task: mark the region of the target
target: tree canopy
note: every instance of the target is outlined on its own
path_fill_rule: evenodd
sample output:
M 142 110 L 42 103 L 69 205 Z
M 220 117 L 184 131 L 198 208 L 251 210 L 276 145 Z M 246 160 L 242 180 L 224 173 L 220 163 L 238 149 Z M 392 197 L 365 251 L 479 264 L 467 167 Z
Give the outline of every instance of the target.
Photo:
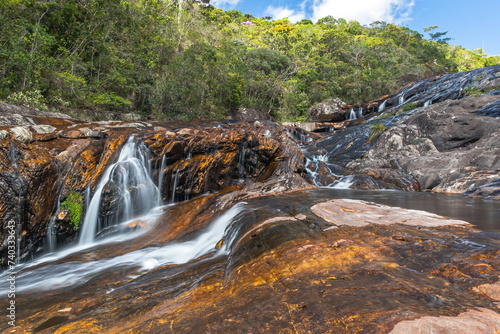
M 0 99 L 13 103 L 83 114 L 89 118 L 103 118 L 112 113 L 135 111 L 154 119 L 179 120 L 221 118 L 240 106 L 262 109 L 280 120 L 306 119 L 307 109 L 313 104 L 335 96 L 349 103 L 356 103 L 390 93 L 409 81 L 447 72 L 462 71 L 500 63 L 500 56 L 489 57 L 481 50 L 469 50 L 448 44 L 446 33 L 434 32 L 437 26 L 428 28 L 429 40 L 408 28 L 382 22 L 374 22 L 368 27 L 355 22 L 329 16 L 314 23 L 308 19 L 293 23 L 286 19 L 258 18 L 234 10 L 224 11 L 210 5 L 206 1 L 118 0 L 3 0 L 0 5 Z

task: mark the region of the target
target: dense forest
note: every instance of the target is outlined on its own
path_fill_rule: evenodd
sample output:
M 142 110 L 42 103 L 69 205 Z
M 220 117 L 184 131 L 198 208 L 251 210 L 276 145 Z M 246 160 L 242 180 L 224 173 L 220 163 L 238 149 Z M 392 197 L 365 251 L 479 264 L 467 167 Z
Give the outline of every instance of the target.
M 47 110 L 61 111 L 88 119 L 104 119 L 133 111 L 151 119 L 180 120 L 224 118 L 241 106 L 261 109 L 279 120 L 307 120 L 307 110 L 314 104 L 335 96 L 349 103 L 356 103 L 390 93 L 411 81 L 447 72 L 457 72 L 500 63 L 500 56 L 489 57 L 480 50 L 471 51 L 449 44 L 445 34 L 430 26 L 426 37 L 408 28 L 375 21 L 369 26 L 328 16 L 315 23 L 308 20 L 292 23 L 288 19 L 274 20 L 270 17 L 258 18 L 232 10 L 226 11 L 213 7 L 207 1 L 141 0 L 2 0 L 0 6 L 0 100 Z

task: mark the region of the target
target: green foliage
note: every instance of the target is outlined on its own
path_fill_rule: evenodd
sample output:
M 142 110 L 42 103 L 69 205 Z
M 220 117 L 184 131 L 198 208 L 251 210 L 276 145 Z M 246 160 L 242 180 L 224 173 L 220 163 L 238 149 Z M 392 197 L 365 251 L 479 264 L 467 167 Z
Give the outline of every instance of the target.
M 81 219 L 83 201 L 81 195 L 75 191 L 71 191 L 61 205 L 62 210 L 68 210 L 70 218 L 70 223 L 72 227 L 75 231 L 78 230 Z
M 375 117 L 373 118 L 376 119 L 383 119 L 391 117 L 392 117 L 396 114 L 393 112 L 384 112 L 386 113 L 382 113 L 382 114 Z
M 7 98 L 7 101 L 10 103 L 35 108 L 42 110 L 49 110 L 45 103 L 44 98 L 39 89 L 35 89 L 35 90 L 24 92 L 21 91 L 10 94 Z
M 378 122 L 374 123 L 369 126 L 370 131 L 370 135 L 369 142 L 371 142 L 377 137 L 384 132 L 387 128 L 382 123 Z
M 399 109 L 397 114 L 403 113 L 417 108 L 418 106 L 418 104 L 414 102 L 411 102 L 404 105 L 404 106 Z
M 337 97 L 352 105 L 392 92 L 408 81 L 450 71 L 463 71 L 500 63 L 500 56 L 488 56 L 481 50 L 470 50 L 447 44 L 446 33 L 436 32 L 437 26 L 426 28 L 429 40 L 408 28 L 382 22 L 375 22 L 369 26 L 328 16 L 315 22 L 303 20 L 295 24 L 286 19 L 273 21 L 270 17 L 258 18 L 233 10 L 225 11 L 209 5 L 207 0 L 181 2 L 163 1 L 123 0 L 89 1 L 7 0 L 0 3 L 0 99 L 42 109 L 64 109 L 78 113 L 91 109 L 96 118 L 102 110 L 126 111 L 134 109 L 151 118 L 173 120 L 221 118 L 240 106 L 260 109 L 281 120 L 307 119 L 307 108 L 318 102 Z M 252 25 L 241 25 L 246 21 L 251 21 Z

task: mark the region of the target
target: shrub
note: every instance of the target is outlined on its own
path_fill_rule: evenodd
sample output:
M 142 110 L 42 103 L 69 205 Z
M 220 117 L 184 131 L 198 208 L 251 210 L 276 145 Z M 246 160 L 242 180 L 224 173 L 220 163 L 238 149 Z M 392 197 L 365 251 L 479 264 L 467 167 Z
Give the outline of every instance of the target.
M 81 218 L 83 201 L 81 195 L 75 191 L 71 191 L 64 201 L 61 205 L 61 208 L 68 211 L 70 218 L 70 223 L 74 230 L 78 230 Z

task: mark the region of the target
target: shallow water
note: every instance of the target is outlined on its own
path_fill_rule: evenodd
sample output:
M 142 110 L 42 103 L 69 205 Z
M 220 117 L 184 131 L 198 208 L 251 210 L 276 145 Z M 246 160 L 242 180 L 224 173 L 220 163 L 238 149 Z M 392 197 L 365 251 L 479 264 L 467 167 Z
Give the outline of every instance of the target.
M 477 228 L 484 231 L 493 232 L 500 232 L 500 205 L 498 202 L 472 198 L 468 198 L 460 195 L 449 195 L 421 192 L 415 193 L 395 191 L 372 191 L 345 189 L 321 189 L 308 191 L 314 196 L 333 199 L 342 198 L 346 198 L 370 201 L 386 205 L 418 210 L 426 211 L 447 217 L 454 218 L 466 221 L 472 224 Z

